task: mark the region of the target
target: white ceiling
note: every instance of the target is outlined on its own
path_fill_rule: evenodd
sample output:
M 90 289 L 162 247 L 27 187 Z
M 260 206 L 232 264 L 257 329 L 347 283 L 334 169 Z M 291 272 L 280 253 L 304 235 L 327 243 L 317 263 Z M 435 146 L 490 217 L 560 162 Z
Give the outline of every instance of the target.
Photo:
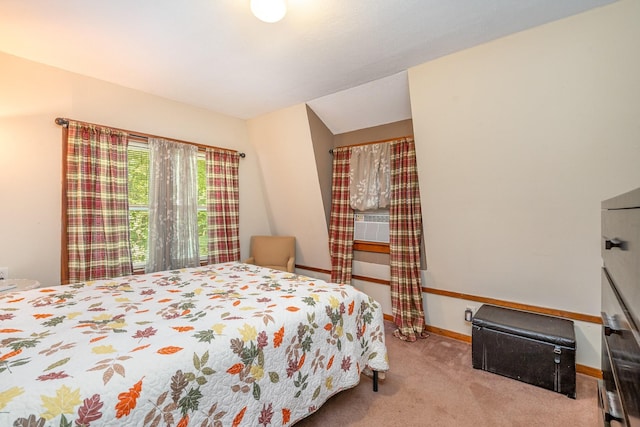
M 250 14 L 248 0 L 0 0 L 0 51 L 153 94 L 245 119 L 306 101 L 335 134 L 406 118 L 410 115 L 405 70 L 423 62 L 509 34 L 610 3 L 614 0 L 288 0 L 289 10 L 283 21 L 273 24 L 262 23 Z

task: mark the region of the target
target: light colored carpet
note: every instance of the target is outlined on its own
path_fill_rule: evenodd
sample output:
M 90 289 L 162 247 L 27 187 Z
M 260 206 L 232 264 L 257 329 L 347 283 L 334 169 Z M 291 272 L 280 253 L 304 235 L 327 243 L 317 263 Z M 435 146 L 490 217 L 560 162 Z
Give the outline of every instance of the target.
M 404 342 L 392 337 L 393 325 L 386 321 L 386 346 L 389 352 L 390 370 L 380 384 L 378 393 L 372 392 L 372 379 L 363 376 L 359 385 L 334 396 L 315 413 L 297 423 L 295 427 L 330 426 L 460 426 L 486 427 L 513 426 L 567 426 L 594 427 L 599 426 L 599 411 L 597 401 L 597 379 L 577 374 L 577 396 L 575 400 L 561 394 L 473 368 L 471 364 L 471 344 L 432 334 L 426 339 L 413 343 Z

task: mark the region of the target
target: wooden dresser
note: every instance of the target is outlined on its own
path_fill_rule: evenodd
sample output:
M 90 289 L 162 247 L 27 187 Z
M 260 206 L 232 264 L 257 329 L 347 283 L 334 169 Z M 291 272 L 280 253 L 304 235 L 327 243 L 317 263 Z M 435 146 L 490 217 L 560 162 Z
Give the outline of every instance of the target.
M 602 256 L 603 260 L 602 279 L 602 360 L 603 379 L 599 383 L 599 401 L 604 425 L 636 427 L 640 427 L 640 237 L 640 189 L 632 191 L 602 202 Z

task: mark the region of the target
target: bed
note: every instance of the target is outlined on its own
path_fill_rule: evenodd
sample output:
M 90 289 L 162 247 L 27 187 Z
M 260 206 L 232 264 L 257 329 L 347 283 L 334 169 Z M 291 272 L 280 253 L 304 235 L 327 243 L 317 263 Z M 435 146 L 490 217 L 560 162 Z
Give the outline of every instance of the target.
M 386 371 L 388 367 L 382 312 L 378 303 L 353 287 L 241 263 L 228 263 L 17 292 L 0 293 L 0 424 L 31 427 L 58 426 L 275 426 L 290 425 L 314 412 L 332 395 L 358 384 L 363 370 Z

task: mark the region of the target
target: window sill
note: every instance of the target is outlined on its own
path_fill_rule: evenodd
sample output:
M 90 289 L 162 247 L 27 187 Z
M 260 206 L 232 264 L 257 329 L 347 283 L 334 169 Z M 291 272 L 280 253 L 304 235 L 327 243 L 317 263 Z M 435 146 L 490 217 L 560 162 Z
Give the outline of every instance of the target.
M 362 241 L 356 240 L 353 244 L 353 250 L 367 252 L 381 253 L 385 254 L 389 254 L 389 244 L 387 243 L 372 242 L 366 241 Z
M 143 265 L 134 265 L 133 270 L 133 275 L 140 275 L 145 274 L 145 266 Z M 201 266 L 209 265 L 206 258 L 202 259 L 201 257 L 199 264 Z

